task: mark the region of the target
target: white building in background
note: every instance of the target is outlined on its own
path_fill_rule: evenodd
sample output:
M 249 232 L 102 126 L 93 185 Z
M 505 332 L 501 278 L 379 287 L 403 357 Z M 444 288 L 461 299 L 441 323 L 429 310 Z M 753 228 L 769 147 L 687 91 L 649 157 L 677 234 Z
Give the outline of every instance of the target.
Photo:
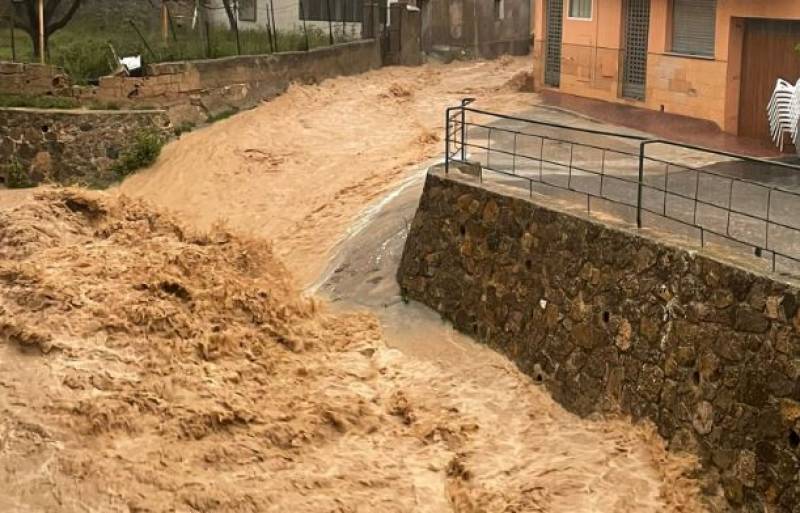
M 272 11 L 274 14 L 275 26 L 281 31 L 302 30 L 304 17 L 308 28 L 315 27 L 325 31 L 329 29 L 328 14 L 330 8 L 330 18 L 334 31 L 338 34 L 343 33 L 357 37 L 360 33 L 363 7 L 363 0 L 230 0 L 237 12 L 239 30 L 266 29 Z M 229 21 L 221 0 L 204 0 L 212 23 L 228 25 Z

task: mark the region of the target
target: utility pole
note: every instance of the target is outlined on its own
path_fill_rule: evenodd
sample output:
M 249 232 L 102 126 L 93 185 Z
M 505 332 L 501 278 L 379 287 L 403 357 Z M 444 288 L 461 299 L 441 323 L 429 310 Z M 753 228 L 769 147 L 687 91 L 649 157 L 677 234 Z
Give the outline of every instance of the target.
M 44 5 L 44 0 L 38 0 L 38 14 L 39 36 L 40 60 L 41 65 L 46 63 L 45 33 Z

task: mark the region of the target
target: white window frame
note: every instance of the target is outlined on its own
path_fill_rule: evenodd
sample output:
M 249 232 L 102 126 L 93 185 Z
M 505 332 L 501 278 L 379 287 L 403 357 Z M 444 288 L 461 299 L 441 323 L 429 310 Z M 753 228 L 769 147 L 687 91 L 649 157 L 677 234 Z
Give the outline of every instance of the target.
M 594 13 L 594 0 L 589 0 L 590 13 L 588 17 L 575 17 L 571 15 L 573 2 L 581 0 L 569 0 L 566 2 L 567 14 L 566 18 L 569 20 L 580 21 L 592 21 Z
M 495 21 L 500 21 L 505 19 L 505 0 L 495 0 L 494 7 L 495 5 L 495 7 L 499 5 L 499 12 L 496 12 L 494 17 Z

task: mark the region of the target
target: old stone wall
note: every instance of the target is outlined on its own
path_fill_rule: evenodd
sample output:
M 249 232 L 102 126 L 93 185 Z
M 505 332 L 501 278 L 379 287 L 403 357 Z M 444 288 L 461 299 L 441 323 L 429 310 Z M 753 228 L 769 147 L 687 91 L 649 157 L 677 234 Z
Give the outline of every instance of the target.
M 7 183 L 12 164 L 18 163 L 28 180 L 33 183 L 48 181 L 66 184 L 80 183 L 89 185 L 107 182 L 111 167 L 134 142 L 138 133 L 144 130 L 161 132 L 165 136 L 171 132 L 171 125 L 164 111 L 80 111 L 21 109 L 0 109 L 0 181 Z
M 381 54 L 379 42 L 375 40 L 362 40 L 328 47 L 313 49 L 308 52 L 285 52 L 277 54 L 232 57 L 206 60 L 154 64 L 147 67 L 147 76 L 140 78 L 111 76 L 101 78 L 99 87 L 82 89 L 82 99 L 126 105 L 151 105 L 165 108 L 175 125 L 188 120 L 197 123 L 226 112 L 252 107 L 262 100 L 282 94 L 293 82 L 316 83 L 328 78 L 362 73 L 381 66 Z
M 460 329 L 508 355 L 530 376 L 545 383 L 558 401 L 581 415 L 599 411 L 618 411 L 652 421 L 672 449 L 696 452 L 707 470 L 704 490 L 718 511 L 798 511 L 800 504 L 800 291 L 796 284 L 753 272 L 705 255 L 524 197 L 459 178 L 429 173 L 421 203 L 412 225 L 398 275 L 404 296 L 427 304 Z
M 71 81 L 64 71 L 57 67 L 48 65 L 5 62 L 0 62 L 0 94 L 23 95 L 70 95 Z

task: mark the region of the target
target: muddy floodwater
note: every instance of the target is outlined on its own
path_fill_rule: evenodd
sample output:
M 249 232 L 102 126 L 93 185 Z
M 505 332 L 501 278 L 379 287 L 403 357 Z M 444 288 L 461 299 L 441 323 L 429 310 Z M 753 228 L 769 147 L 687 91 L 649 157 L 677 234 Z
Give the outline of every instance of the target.
M 23 197 L 0 197 L 0 511 L 43 512 L 484 512 L 703 512 L 692 458 L 668 453 L 653 429 L 622 418 L 581 419 L 563 409 L 506 358 L 457 333 L 422 305 L 403 303 L 394 277 L 428 164 L 441 151 L 442 109 L 464 95 L 480 95 L 484 105 L 511 111 L 535 106 L 538 97 L 514 89 L 514 76 L 526 69 L 527 60 L 508 59 L 406 69 L 392 68 L 292 89 L 280 98 L 170 143 L 159 162 L 109 192 L 40 189 Z

